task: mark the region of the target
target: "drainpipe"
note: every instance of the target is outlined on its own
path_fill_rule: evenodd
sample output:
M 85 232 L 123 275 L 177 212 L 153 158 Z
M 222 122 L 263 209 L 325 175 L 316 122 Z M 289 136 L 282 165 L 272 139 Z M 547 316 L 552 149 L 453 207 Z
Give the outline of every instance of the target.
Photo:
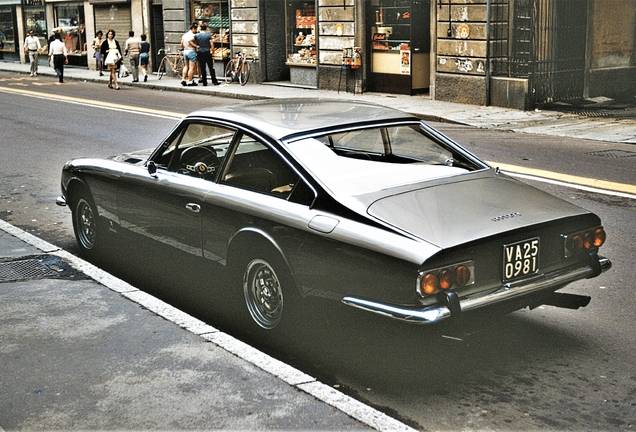
M 486 43 L 487 41 L 486 50 L 485 74 L 486 80 L 485 86 L 486 90 L 486 101 L 485 105 L 488 106 L 490 105 L 490 51 L 491 27 L 491 0 L 487 0 L 487 18 L 486 25 L 487 23 L 486 34 Z

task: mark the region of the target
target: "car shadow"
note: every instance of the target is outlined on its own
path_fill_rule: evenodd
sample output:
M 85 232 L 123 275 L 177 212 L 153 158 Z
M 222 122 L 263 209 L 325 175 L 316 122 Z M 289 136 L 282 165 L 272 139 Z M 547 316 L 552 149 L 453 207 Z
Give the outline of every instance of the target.
M 220 265 L 169 248 L 137 239 L 133 242 L 114 241 L 108 253 L 93 261 L 100 267 L 150 294 L 267 353 L 367 403 L 361 388 L 372 387 L 375 392 L 415 394 L 427 396 L 442 395 L 492 394 L 505 395 L 509 386 L 530 384 L 550 372 L 540 365 L 553 364 L 589 349 L 587 340 L 577 337 L 575 330 L 551 325 L 538 318 L 541 312 L 525 310 L 502 316 L 483 313 L 467 315 L 456 321 L 423 326 L 403 323 L 356 309 L 334 301 L 315 299 L 305 300 L 292 333 L 281 337 L 262 337 L 262 333 L 249 331 L 239 326 L 228 305 L 241 287 L 228 287 L 228 279 Z

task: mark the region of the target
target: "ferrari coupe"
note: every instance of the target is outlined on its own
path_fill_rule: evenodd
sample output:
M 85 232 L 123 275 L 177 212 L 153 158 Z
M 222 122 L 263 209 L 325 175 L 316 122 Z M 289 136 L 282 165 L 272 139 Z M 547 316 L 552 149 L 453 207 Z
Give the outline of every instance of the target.
M 107 159 L 79 158 L 67 162 L 62 169 L 60 205 L 70 207 L 75 235 L 81 252 L 89 257 L 101 251 L 113 234 L 126 241 L 138 235 L 201 258 L 229 275 L 226 290 L 234 293 L 246 323 L 259 331 L 280 329 L 299 304 L 317 296 L 410 323 L 433 323 L 465 315 L 469 311 L 490 308 L 506 312 L 544 304 L 575 309 L 587 305 L 590 297 L 556 292 L 572 282 L 597 276 L 611 267 L 610 261 L 597 253 L 607 238 L 599 216 L 521 182 L 492 167 L 415 116 L 381 106 L 354 101 L 293 99 L 250 102 L 230 107 L 202 109 L 185 116 L 155 150 L 133 152 Z

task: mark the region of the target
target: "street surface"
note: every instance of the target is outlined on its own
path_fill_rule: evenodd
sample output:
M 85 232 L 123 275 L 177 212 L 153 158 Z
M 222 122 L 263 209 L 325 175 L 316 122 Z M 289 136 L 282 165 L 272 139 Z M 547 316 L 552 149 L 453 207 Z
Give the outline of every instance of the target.
M 431 327 L 410 326 L 336 304 L 316 304 L 314 311 L 299 328 L 297 339 L 284 342 L 255 341 L 235 327 L 224 313 L 222 300 L 216 295 L 225 281 L 210 268 L 200 268 L 200 262 L 171 253 L 168 261 L 160 248 L 143 244 L 128 248 L 115 248 L 119 260 L 97 264 L 126 281 L 242 339 L 358 399 L 420 430 L 492 429 L 501 430 L 631 430 L 636 422 L 636 373 L 632 354 L 636 349 L 633 257 L 636 253 L 636 203 L 633 198 L 592 192 L 534 180 L 524 181 L 599 214 L 609 235 L 601 254 L 610 258 L 615 266 L 599 278 L 578 282 L 563 290 L 593 297 L 590 306 L 576 311 L 547 307 L 520 311 L 499 319 L 475 317 L 456 324 Z M 0 218 L 72 253 L 77 253 L 69 210 L 55 206 L 62 163 L 79 155 L 100 157 L 156 146 L 177 122 L 178 116 L 206 105 L 233 104 L 235 100 L 130 87 L 115 92 L 104 85 L 76 82 L 56 85 L 51 77 L 26 78 L 0 72 L 2 140 L 0 144 Z M 633 145 L 580 140 L 472 128 L 436 122 L 438 128 L 487 161 L 625 184 L 636 184 L 636 149 Z

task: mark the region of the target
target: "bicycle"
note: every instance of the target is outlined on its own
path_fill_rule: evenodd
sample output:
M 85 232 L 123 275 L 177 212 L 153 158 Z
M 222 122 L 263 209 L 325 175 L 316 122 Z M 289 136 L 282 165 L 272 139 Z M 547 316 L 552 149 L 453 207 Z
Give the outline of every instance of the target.
M 180 76 L 183 70 L 184 64 L 183 55 L 181 49 L 173 53 L 170 52 L 169 48 L 167 49 L 161 49 L 158 51 L 158 55 L 163 55 L 163 57 L 159 64 L 158 71 L 158 79 L 160 80 L 165 73 L 172 72 L 175 76 Z
M 250 73 L 250 69 L 248 61 L 249 60 L 246 56 L 244 52 L 236 52 L 234 58 L 229 61 L 225 69 L 224 77 L 225 83 L 230 83 L 234 81 L 234 80 L 238 80 L 239 84 L 243 86 L 247 83 Z M 253 58 L 250 59 L 254 62 L 256 60 Z

